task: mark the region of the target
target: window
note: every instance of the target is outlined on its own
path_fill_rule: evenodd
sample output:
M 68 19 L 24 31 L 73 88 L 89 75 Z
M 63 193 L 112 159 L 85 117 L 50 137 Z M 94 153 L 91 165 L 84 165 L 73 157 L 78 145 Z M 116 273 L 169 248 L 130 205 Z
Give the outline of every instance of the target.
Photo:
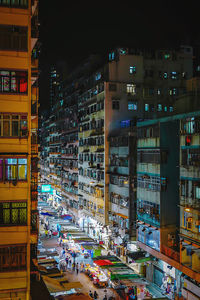
M 120 122 L 120 127 L 123 128 L 129 128 L 131 125 L 131 121 L 129 120 L 125 120 Z
M 136 66 L 130 66 L 129 69 L 129 73 L 132 74 L 136 74 Z
M 161 95 L 161 89 L 159 87 L 157 90 L 157 95 Z
M 22 270 L 25 270 L 26 268 L 26 263 L 27 259 L 26 254 L 26 246 L 24 245 L 14 245 L 10 246 L 4 247 L 6 246 L 0 246 L 0 269 L 1 273 L 3 271 Z
M 0 49 L 3 50 L 23 51 L 27 51 L 28 49 L 27 36 L 28 38 L 28 28 L 26 27 L 18 26 L 4 25 L 0 25 Z
M 0 70 L 0 93 L 6 93 L 23 94 L 27 94 L 28 90 L 28 75 L 27 71 L 8 71 Z
M 115 59 L 115 52 L 111 52 L 110 54 L 109 52 L 109 61 L 111 61 Z
M 112 100 L 112 109 L 115 110 L 119 110 L 120 106 L 120 104 L 119 100 Z
M 162 111 L 162 104 L 158 104 L 157 107 L 157 111 L 160 112 Z
M 166 79 L 168 78 L 168 73 L 166 72 L 163 73 L 163 78 Z
M 136 85 L 132 84 L 127 84 L 127 93 L 129 93 L 135 95 L 136 93 Z
M 149 111 L 149 104 L 145 104 L 145 112 Z
M 115 84 L 111 84 L 110 82 L 109 87 L 109 91 L 116 91 L 117 89 L 117 85 Z
M 178 73 L 174 71 L 172 71 L 171 74 L 171 79 L 175 80 L 178 79 Z
M 137 111 L 137 102 L 128 102 L 128 110 L 133 110 Z
M 27 115 L 8 114 L 0 114 L 0 137 L 27 137 Z
M 178 95 L 178 88 L 172 88 L 169 90 L 169 94 L 172 96 L 174 96 Z
M 24 8 L 28 8 L 28 0 L 0 0 L 0 6 L 15 7 Z
M 7 203 L 0 203 L 0 225 L 26 225 L 27 221 L 27 206 L 26 202 L 9 202 Z
M 27 180 L 27 158 L 0 158 L 0 181 L 14 181 L 14 182 L 18 180 Z

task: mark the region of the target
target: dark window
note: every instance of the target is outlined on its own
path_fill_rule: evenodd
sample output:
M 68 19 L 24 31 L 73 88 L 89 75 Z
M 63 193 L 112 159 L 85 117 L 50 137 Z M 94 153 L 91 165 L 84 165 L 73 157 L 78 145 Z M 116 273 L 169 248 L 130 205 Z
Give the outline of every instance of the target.
M 6 246 L 0 246 L 0 272 L 5 271 L 22 270 L 26 269 L 26 259 L 27 261 L 26 252 L 26 246 L 24 245 L 14 245 L 10 246 L 4 247 Z
M 109 91 L 116 91 L 117 89 L 117 88 L 116 84 L 111 84 L 110 82 L 109 87 Z
M 112 109 L 115 110 L 119 110 L 120 106 L 119 100 L 112 100 Z
M 28 44 L 27 40 L 28 34 L 28 29 L 27 27 L 17 26 L 0 25 L 0 50 L 4 50 L 23 51 L 27 51 L 28 49 Z
M 16 71 L 0 70 L 0 93 L 6 93 L 23 94 L 27 94 L 28 90 L 28 75 L 27 71 Z
M 28 8 L 28 0 L 0 0 L 0 6 L 10 7 L 21 8 Z

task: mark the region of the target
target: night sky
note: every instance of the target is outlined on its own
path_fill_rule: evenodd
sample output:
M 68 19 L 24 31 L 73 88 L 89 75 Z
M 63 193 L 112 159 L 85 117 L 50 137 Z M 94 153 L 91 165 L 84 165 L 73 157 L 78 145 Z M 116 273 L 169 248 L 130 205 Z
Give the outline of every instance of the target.
M 59 0 L 40 0 L 39 5 L 40 39 L 42 44 L 40 58 L 40 102 L 43 110 L 48 102 L 48 84 L 46 78 L 50 65 L 59 60 L 65 60 L 68 72 L 90 54 L 100 53 L 104 53 L 111 48 L 118 46 L 132 47 L 137 48 L 162 48 L 166 47 L 171 48 L 184 44 L 188 44 L 192 45 L 198 41 L 199 37 L 199 27 L 198 8 L 194 6 L 199 1 L 178 1 L 164 0 L 144 1 L 140 0 L 136 1 L 81 1 Z

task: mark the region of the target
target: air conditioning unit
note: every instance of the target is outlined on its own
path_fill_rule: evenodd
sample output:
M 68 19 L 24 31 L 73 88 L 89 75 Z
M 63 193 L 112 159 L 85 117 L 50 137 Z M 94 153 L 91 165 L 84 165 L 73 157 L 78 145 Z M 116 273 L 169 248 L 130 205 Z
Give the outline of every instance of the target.
M 175 234 L 168 234 L 168 240 L 173 239 L 175 239 L 175 237 L 176 239 Z

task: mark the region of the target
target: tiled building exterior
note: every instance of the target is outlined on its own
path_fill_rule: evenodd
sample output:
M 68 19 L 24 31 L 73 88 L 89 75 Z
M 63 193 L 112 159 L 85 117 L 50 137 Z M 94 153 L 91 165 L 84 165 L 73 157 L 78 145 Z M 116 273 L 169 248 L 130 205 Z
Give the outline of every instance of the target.
M 0 242 L 0 298 L 9 299 L 16 297 L 22 299 L 29 299 L 30 295 L 30 278 L 32 262 L 32 258 L 36 258 L 37 250 L 38 221 L 37 206 L 37 185 L 38 142 L 37 138 L 38 122 L 38 87 L 37 83 L 38 73 L 38 52 L 39 48 L 38 37 L 38 1 L 0 1 Z

